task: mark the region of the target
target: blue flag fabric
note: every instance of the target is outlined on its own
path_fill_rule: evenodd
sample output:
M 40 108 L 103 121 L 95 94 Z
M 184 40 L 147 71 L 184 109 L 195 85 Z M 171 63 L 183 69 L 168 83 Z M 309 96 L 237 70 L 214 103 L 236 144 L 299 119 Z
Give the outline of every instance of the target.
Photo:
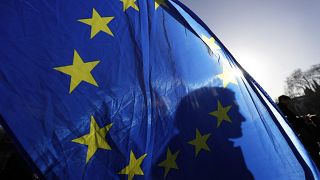
M 319 172 L 290 128 L 263 90 L 241 67 L 223 45 L 195 14 L 178 1 L 150 0 L 94 0 L 86 1 L 70 0 L 66 1 L 58 0 L 51 1 L 39 0 L 1 0 L 0 5 L 0 113 L 3 125 L 15 140 L 34 169 L 44 177 L 50 179 L 213 179 L 318 179 Z

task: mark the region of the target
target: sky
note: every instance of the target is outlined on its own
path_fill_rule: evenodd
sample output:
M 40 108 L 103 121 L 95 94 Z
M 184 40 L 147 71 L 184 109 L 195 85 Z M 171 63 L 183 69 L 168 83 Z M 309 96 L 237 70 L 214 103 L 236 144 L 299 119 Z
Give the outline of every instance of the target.
M 267 92 L 273 99 L 284 93 L 285 80 L 295 69 L 300 68 L 305 71 L 312 65 L 320 63 L 320 0 L 179 0 L 182 2 L 200 17 L 229 50 L 240 64 L 244 67 Z

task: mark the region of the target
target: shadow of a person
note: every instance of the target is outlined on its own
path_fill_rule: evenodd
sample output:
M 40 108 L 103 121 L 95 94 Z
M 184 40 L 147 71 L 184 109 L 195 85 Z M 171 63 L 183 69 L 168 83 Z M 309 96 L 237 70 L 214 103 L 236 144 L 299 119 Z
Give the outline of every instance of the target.
M 176 153 L 176 160 L 177 168 L 172 168 L 164 175 L 168 179 L 175 179 L 179 178 L 188 179 L 254 179 L 246 165 L 240 147 L 235 147 L 231 139 L 240 138 L 242 135 L 241 124 L 245 121 L 244 117 L 240 114 L 238 106 L 235 101 L 234 93 L 228 89 L 222 88 L 201 88 L 190 93 L 182 99 L 176 111 L 175 122 L 178 133 L 168 144 L 164 152 L 160 157 L 161 160 L 166 158 L 169 148 L 172 154 Z M 160 176 L 160 171 L 158 171 L 156 176 Z M 166 173 L 162 170 L 162 174 Z

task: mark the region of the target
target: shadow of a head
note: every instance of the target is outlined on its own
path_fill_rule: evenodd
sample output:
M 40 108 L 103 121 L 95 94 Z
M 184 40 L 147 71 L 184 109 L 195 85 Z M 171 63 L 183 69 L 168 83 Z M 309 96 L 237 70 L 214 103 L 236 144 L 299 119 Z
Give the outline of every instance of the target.
M 246 165 L 242 153 L 241 148 L 234 146 L 231 139 L 240 138 L 242 135 L 241 125 L 246 119 L 240 114 L 238 106 L 235 100 L 235 96 L 233 92 L 224 88 L 200 88 L 190 93 L 181 100 L 177 109 L 175 119 L 175 126 L 178 133 L 167 145 L 173 152 L 179 152 L 179 156 L 177 162 L 180 171 L 174 171 L 166 178 L 203 179 L 253 179 L 252 175 Z
M 196 90 L 192 92 L 182 99 L 178 107 L 176 114 L 176 119 L 177 127 L 182 131 L 179 133 L 184 133 L 193 132 L 195 127 L 207 129 L 208 132 L 212 130 L 215 134 L 215 136 L 219 136 L 219 139 L 225 141 L 231 138 L 236 138 L 242 136 L 241 125 L 243 121 L 245 121 L 244 117 L 240 114 L 238 106 L 235 100 L 235 96 L 233 92 L 227 89 L 223 88 L 206 88 L 208 87 Z

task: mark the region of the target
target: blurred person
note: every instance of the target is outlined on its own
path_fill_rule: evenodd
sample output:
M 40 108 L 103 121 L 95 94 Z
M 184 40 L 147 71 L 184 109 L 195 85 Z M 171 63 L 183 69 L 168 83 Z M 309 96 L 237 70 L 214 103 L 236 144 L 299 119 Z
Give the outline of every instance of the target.
M 279 108 L 286 117 L 289 123 L 293 129 L 295 131 L 307 150 L 319 168 L 320 168 L 320 156 L 319 152 L 320 148 L 320 144 L 319 129 L 316 124 L 312 121 L 310 116 L 305 116 L 301 117 L 294 113 L 289 107 L 291 102 L 291 98 L 285 95 L 281 95 L 278 99 L 279 102 L 278 105 Z

